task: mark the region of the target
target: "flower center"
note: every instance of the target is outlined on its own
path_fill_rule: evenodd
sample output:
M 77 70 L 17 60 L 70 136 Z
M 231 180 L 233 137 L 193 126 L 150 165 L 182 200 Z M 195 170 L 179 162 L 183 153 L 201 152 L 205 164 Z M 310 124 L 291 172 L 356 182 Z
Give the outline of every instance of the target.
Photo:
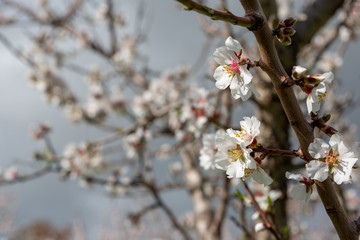
M 223 71 L 230 76 L 229 77 L 235 76 L 233 75 L 240 73 L 241 69 L 240 70 L 240 66 L 237 61 L 231 60 L 231 64 L 229 64 L 225 66 L 223 66 Z
M 339 165 L 340 161 L 339 155 L 336 151 L 331 148 L 325 158 L 325 162 L 326 162 L 330 169 L 330 172 L 333 172 L 333 169 Z
M 236 149 L 228 150 L 229 155 L 228 156 L 231 160 L 231 162 L 235 162 L 240 159 L 241 160 L 244 162 L 245 161 L 244 156 L 244 152 L 242 148 L 241 148 L 238 144 Z
M 254 169 L 251 169 L 245 168 L 244 173 L 244 178 L 248 178 L 254 171 Z
M 320 102 L 324 102 L 324 99 L 327 94 L 326 90 L 324 93 L 318 93 L 317 95 L 319 99 L 318 99 L 317 103 L 320 104 Z
M 251 133 L 249 133 L 243 128 L 242 127 L 239 133 L 234 133 L 234 135 L 238 138 L 239 138 L 244 141 L 248 141 L 250 142 L 252 138 L 252 137 Z

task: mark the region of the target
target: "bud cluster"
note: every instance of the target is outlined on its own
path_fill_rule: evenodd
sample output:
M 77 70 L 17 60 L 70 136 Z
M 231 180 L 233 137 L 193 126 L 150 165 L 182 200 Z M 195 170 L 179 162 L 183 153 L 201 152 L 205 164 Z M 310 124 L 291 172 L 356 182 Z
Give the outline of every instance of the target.
M 273 30 L 273 35 L 275 35 L 280 42 L 285 46 L 289 46 L 292 42 L 291 37 L 292 36 L 297 32 L 291 27 L 294 26 L 297 21 L 295 18 L 290 17 L 290 18 L 284 20 L 279 22 L 277 27 Z
M 330 120 L 331 116 L 330 114 L 324 114 L 320 119 L 318 115 L 312 112 L 310 114 L 312 122 L 311 123 L 312 127 L 318 127 L 320 131 L 324 132 L 327 135 L 331 137 L 334 134 L 338 132 L 336 129 L 326 124 L 324 123 L 326 123 Z

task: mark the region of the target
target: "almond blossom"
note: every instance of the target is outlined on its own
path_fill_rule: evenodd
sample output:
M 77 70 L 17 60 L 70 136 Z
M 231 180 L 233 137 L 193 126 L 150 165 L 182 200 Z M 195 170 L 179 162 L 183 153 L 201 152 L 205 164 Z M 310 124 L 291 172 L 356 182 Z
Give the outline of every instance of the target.
M 309 162 L 306 166 L 307 171 L 311 179 L 317 180 L 321 182 L 326 180 L 330 174 L 333 174 L 334 180 L 338 185 L 342 183 L 350 180 L 350 176 L 353 165 L 357 162 L 358 158 L 357 152 L 352 148 L 347 147 L 344 142 L 342 137 L 338 134 L 334 134 L 330 139 L 328 145 L 324 140 L 319 138 L 315 138 L 314 142 L 310 144 L 309 149 L 310 155 L 316 159 Z
M 305 177 L 300 174 L 296 174 L 288 172 L 286 172 L 286 178 L 289 179 L 297 180 L 300 184 L 293 186 L 290 193 L 290 196 L 295 199 L 300 201 L 304 201 L 306 203 L 309 199 L 313 191 L 312 184 L 313 186 L 313 182 L 312 180 Z
M 333 81 L 334 77 L 333 73 L 332 72 L 328 72 L 315 77 L 313 75 L 312 77 L 321 82 L 313 88 L 311 92 L 308 96 L 306 102 L 308 113 L 313 112 L 318 112 L 320 109 L 320 103 L 324 101 L 324 99 L 327 94 L 328 85 Z
M 228 178 L 252 178 L 259 183 L 266 185 L 269 185 L 272 181 L 271 177 L 263 170 L 250 154 L 253 151 L 248 147 L 260 133 L 259 126 L 260 128 L 260 123 L 256 117 L 244 117 L 244 121 L 240 121 L 241 131 L 231 129 L 227 129 L 227 131 L 218 131 L 215 137 L 215 143 L 217 151 L 214 157 L 215 159 L 215 167 L 226 171 Z
M 216 87 L 220 89 L 224 89 L 230 86 L 231 93 L 234 98 L 237 99 L 241 98 L 244 101 L 248 100 L 253 92 L 257 96 L 259 95 L 254 86 L 252 82 L 252 75 L 248 70 L 246 66 L 247 62 L 246 58 L 242 56 L 242 51 L 240 43 L 236 40 L 229 36 L 225 42 L 225 47 L 221 47 L 216 49 L 213 55 L 215 60 L 220 66 L 217 67 L 214 73 L 214 77 L 216 81 Z
M 241 130 L 239 131 L 234 130 L 230 131 L 229 132 L 230 136 L 234 137 L 239 143 L 244 145 L 247 146 L 251 144 L 258 135 L 259 137 L 260 131 L 260 121 L 254 116 L 250 117 L 244 117 L 244 121 L 240 121 Z
M 232 129 L 228 129 L 227 132 L 221 131 L 216 137 L 215 141 L 218 151 L 215 155 L 215 166 L 219 169 L 225 170 L 229 178 L 240 178 L 245 177 L 245 169 L 256 169 L 256 163 L 254 159 L 250 156 L 251 150 L 242 145 L 239 145 L 237 139 L 230 136 L 234 133 Z

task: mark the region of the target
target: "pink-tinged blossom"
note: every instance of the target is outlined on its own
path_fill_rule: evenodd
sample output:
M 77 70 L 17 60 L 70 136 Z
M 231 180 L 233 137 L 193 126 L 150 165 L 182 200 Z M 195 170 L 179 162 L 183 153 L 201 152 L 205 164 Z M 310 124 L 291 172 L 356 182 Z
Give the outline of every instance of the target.
M 16 168 L 12 166 L 12 167 L 7 168 L 5 171 L 3 176 L 4 180 L 9 181 L 15 180 L 18 176 L 18 172 Z
M 70 175 L 76 177 L 83 175 L 90 175 L 98 171 L 103 169 L 105 164 L 103 158 L 100 146 L 96 144 L 90 143 L 82 143 L 80 144 L 68 144 L 65 148 L 63 155 L 64 155 L 60 162 L 60 165 L 65 173 Z
M 320 83 L 314 87 L 308 95 L 306 102 L 307 107 L 309 115 L 312 112 L 317 112 L 320 110 L 320 106 L 321 102 L 323 102 L 325 97 L 327 94 L 328 85 L 333 81 L 334 77 L 333 73 L 332 72 L 328 72 L 317 76 L 312 77 L 314 78 L 319 81 L 320 81 Z
M 358 160 L 358 156 L 357 151 L 351 148 L 347 147 L 344 143 L 343 138 L 338 134 L 334 134 L 330 139 L 328 144 L 323 140 L 319 138 L 315 138 L 314 142 L 310 144 L 309 149 L 310 154 L 315 160 L 310 161 L 306 166 L 307 171 L 311 179 L 317 180 L 321 182 L 326 180 L 330 174 L 333 174 L 334 180 L 338 185 L 342 183 L 350 180 L 350 176 L 352 169 L 354 165 Z
M 241 178 L 245 177 L 245 169 L 256 169 L 256 163 L 254 159 L 249 154 L 253 151 L 245 147 L 246 146 L 239 145 L 235 138 L 230 136 L 231 135 L 227 134 L 233 130 L 228 129 L 228 132 L 223 131 L 219 132 L 216 136 L 215 143 L 218 150 L 215 156 L 215 164 L 216 168 L 220 169 L 225 170 L 229 178 Z
M 292 187 L 290 194 L 291 197 L 295 199 L 300 201 L 304 201 L 306 203 L 309 199 L 313 191 L 312 184 L 313 186 L 313 181 L 310 179 L 305 177 L 300 174 L 295 174 L 288 172 L 286 172 L 286 178 L 298 181 L 299 184 L 296 185 Z
M 255 116 L 251 117 L 244 117 L 244 121 L 240 121 L 241 131 L 231 129 L 227 129 L 227 131 L 218 131 L 215 137 L 215 144 L 217 151 L 214 157 L 215 159 L 215 167 L 226 171 L 228 178 L 252 178 L 257 182 L 266 185 L 272 184 L 272 179 L 259 165 L 250 154 L 252 151 L 248 146 L 252 144 L 254 140 L 260 133 L 260 123 Z
M 226 89 L 229 85 L 231 92 L 232 96 L 236 99 L 240 98 L 244 101 L 248 100 L 253 92 L 257 96 L 259 95 L 254 86 L 252 82 L 252 76 L 246 66 L 247 59 L 242 56 L 242 51 L 240 43 L 236 40 L 229 36 L 225 42 L 225 47 L 221 47 L 216 49 L 213 55 L 215 61 L 221 65 L 217 67 L 214 73 L 214 77 L 216 81 L 216 87 L 220 89 Z
M 202 88 L 190 87 L 187 94 L 187 99 L 184 103 L 181 109 L 180 121 L 183 123 L 186 123 L 185 130 L 191 133 L 196 137 L 199 137 L 205 124 L 208 122 L 208 117 L 213 117 L 214 113 L 214 109 L 213 104 L 210 103 L 208 99 L 208 91 Z
M 260 135 L 260 121 L 254 116 L 250 117 L 244 117 L 244 121 L 240 121 L 241 130 L 240 131 L 236 130 L 231 130 L 233 129 L 228 130 L 228 134 L 233 137 L 241 144 L 245 146 L 249 145 L 253 142 L 256 137 Z

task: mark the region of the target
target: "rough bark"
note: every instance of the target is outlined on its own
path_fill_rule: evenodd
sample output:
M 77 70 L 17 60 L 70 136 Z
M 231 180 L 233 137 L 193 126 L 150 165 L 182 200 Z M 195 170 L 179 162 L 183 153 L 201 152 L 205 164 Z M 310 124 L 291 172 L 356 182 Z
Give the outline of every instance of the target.
M 247 14 L 259 18 L 258 25 L 253 32 L 256 39 L 261 57 L 260 64 L 261 68 L 268 74 L 281 102 L 283 108 L 292 127 L 295 132 L 305 159 L 309 161 L 312 159 L 307 150 L 309 145 L 314 140 L 313 130 L 309 124 L 305 119 L 293 92 L 292 88 L 285 88 L 281 87 L 281 84 L 284 79 L 288 78 L 288 76 L 280 61 L 273 42 L 273 38 L 271 30 L 267 24 L 265 24 L 265 16 L 258 0 L 240 0 Z M 341 240 L 354 240 L 359 238 L 359 233 L 355 224 L 350 223 L 343 208 L 340 203 L 330 180 L 328 179 L 323 182 L 316 182 L 318 192 L 328 215 L 332 222 Z

